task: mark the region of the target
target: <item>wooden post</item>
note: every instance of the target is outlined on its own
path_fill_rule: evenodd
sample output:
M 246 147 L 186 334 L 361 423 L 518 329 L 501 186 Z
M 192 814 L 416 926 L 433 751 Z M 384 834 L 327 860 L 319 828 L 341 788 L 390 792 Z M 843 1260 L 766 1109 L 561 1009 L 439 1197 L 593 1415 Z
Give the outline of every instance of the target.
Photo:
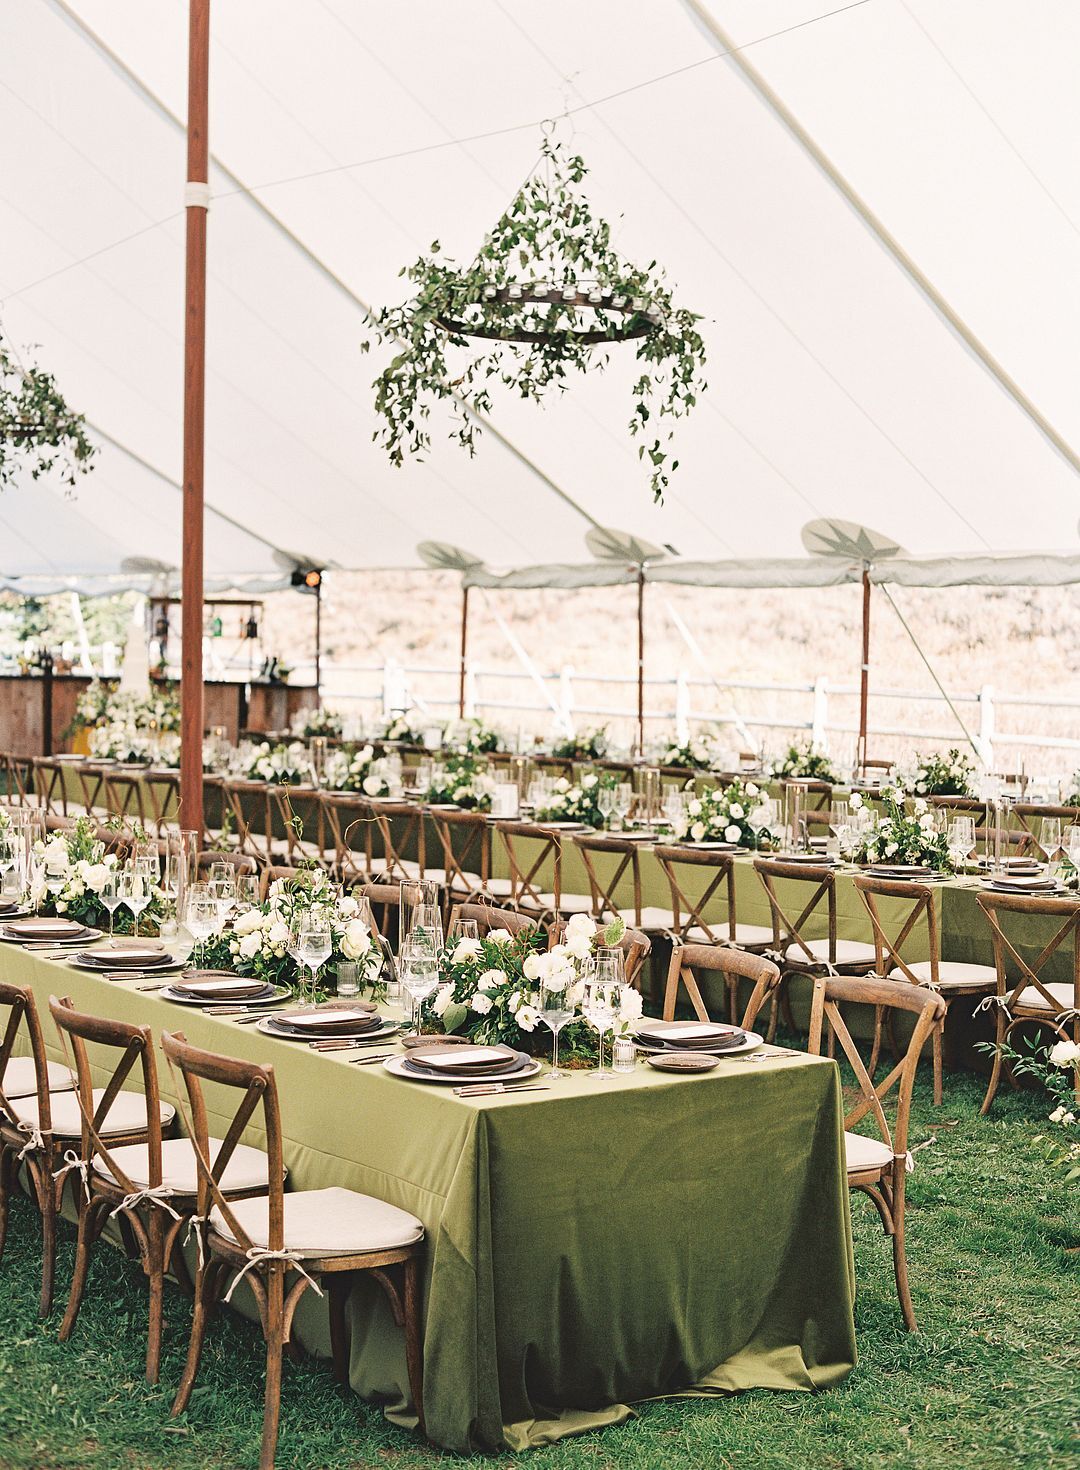
M 321 573 L 315 588 L 315 652 L 314 663 L 316 698 L 316 708 L 321 707 L 322 700 L 321 687 L 321 604 L 322 578 Z
M 205 398 L 206 256 L 208 200 L 208 120 L 209 0 L 190 0 L 187 141 L 185 325 L 184 342 L 182 622 L 180 826 L 202 832 L 204 825 L 202 749 L 203 727 L 203 678 L 202 655 L 204 575 L 204 456 Z
M 462 595 L 459 682 L 459 719 L 464 719 L 466 702 L 467 656 L 467 634 L 469 587 L 463 584 Z
M 862 631 L 860 685 L 860 711 L 858 757 L 860 766 L 864 775 L 866 770 L 869 679 L 870 625 L 870 607 L 871 585 L 869 575 L 869 566 L 864 564 L 862 575 Z
M 637 657 L 637 718 L 639 755 L 644 758 L 644 603 L 645 569 L 641 564 L 638 568 L 637 584 L 638 588 L 637 609 L 638 652 Z

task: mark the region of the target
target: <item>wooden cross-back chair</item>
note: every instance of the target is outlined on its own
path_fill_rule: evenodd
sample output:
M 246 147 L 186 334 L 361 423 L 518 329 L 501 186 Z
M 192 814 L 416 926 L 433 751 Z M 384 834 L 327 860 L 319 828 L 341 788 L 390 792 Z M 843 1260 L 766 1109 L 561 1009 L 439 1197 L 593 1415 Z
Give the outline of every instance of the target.
M 52 757 L 33 757 L 34 786 L 41 805 L 47 814 L 68 816 L 69 796 L 65 773 L 73 768 L 71 764 L 60 761 Z
M 588 895 L 565 893 L 562 886 L 562 835 L 560 831 L 537 823 L 498 820 L 493 823 L 494 840 L 505 856 L 509 872 L 510 892 L 501 902 L 506 906 L 542 918 L 556 919 L 565 914 L 591 911 L 591 901 Z M 549 891 L 542 885 L 550 872 L 552 886 Z
M 172 1410 L 175 1416 L 187 1407 L 197 1374 L 207 1322 L 228 1276 L 239 1271 L 256 1299 L 266 1345 L 264 1417 L 260 1470 L 272 1470 L 278 1433 L 282 1361 L 298 1303 L 309 1286 L 325 1283 L 329 1298 L 332 1357 L 337 1381 L 348 1384 L 347 1300 L 354 1280 L 362 1273 L 373 1276 L 387 1296 L 397 1325 L 404 1328 L 408 1385 L 421 1428 L 424 1424 L 419 1266 L 424 1227 L 418 1218 L 384 1201 L 340 1187 L 285 1193 L 281 1110 L 273 1068 L 222 1056 L 191 1046 L 181 1033 L 161 1035 L 165 1056 L 182 1077 L 190 1110 L 190 1128 L 198 1172 L 197 1225 L 201 1238 L 190 1343 L 185 1368 Z M 261 1197 L 239 1200 L 223 1188 L 223 1173 L 245 1128 L 253 1122 L 265 1131 L 269 1189 Z M 241 1093 L 224 1142 L 212 1157 L 202 1085 L 204 1080 Z
M 104 802 L 110 816 L 119 818 L 129 824 L 136 823 L 145 830 L 149 830 L 144 799 L 145 783 L 141 772 L 116 767 L 103 773 Z M 88 803 L 87 810 L 94 810 Z M 84 780 L 90 779 L 80 773 Z
M 940 926 L 935 890 L 925 884 L 876 878 L 858 873 L 853 880 L 868 912 L 873 930 L 876 952 L 875 972 L 878 976 L 928 988 L 941 996 L 947 1011 L 942 1025 L 932 1033 L 935 1105 L 943 1102 L 943 1057 L 951 1065 L 950 1035 L 947 1020 L 950 1005 L 960 997 L 980 998 L 993 993 L 996 987 L 995 967 L 942 959 Z M 875 1072 L 880 1052 L 883 1012 L 875 1014 L 874 1046 L 869 1065 L 871 1077 Z M 904 948 L 920 942 L 924 935 L 928 960 L 913 960 L 903 954 Z M 883 898 L 902 911 L 889 926 L 883 918 L 878 900 Z M 893 1055 L 898 1055 L 895 1034 L 891 1033 Z
M 537 917 L 529 916 L 485 902 L 468 902 L 455 905 L 452 909 L 447 934 L 453 934 L 460 920 L 476 921 L 480 937 L 501 929 L 509 931 L 515 938 L 527 931 L 539 933 L 540 927 Z
M 275 839 L 271 788 L 264 782 L 234 778 L 221 781 L 222 802 L 236 836 L 237 850 L 250 856 L 262 867 L 280 860 L 287 849 L 285 844 Z
M 179 805 L 180 782 L 179 773 L 161 769 L 156 769 L 143 774 L 143 801 L 147 828 L 159 837 L 163 837 L 176 820 L 175 815 Z
M 423 808 L 404 801 L 383 800 L 373 801 L 362 797 L 332 793 L 322 798 L 335 855 L 335 866 L 343 881 L 358 879 L 365 881 L 399 881 L 423 876 L 425 868 L 425 836 Z M 407 851 L 415 851 L 416 858 L 406 857 Z
M 696 849 L 688 845 L 661 845 L 654 846 L 653 854 L 668 881 L 672 906 L 671 934 L 682 942 L 736 945 L 753 950 L 780 949 L 779 932 L 775 925 L 769 927 L 740 922 L 737 917 L 737 906 L 734 858 L 732 853 Z M 724 905 L 726 917 L 709 920 L 708 911 L 714 903 Z M 692 890 L 704 875 L 708 876 L 704 889 L 695 896 Z
M 69 1043 L 75 1064 L 79 1152 L 64 1152 L 72 1177 L 72 1192 L 79 1213 L 76 1259 L 67 1308 L 58 1336 L 65 1341 L 74 1329 L 85 1290 L 92 1249 L 111 1215 L 118 1214 L 127 1244 L 133 1241 L 149 1283 L 149 1326 L 146 1359 L 146 1381 L 157 1383 L 160 1365 L 164 1276 L 171 1263 L 185 1280 L 177 1246 L 184 1215 L 174 1204 L 162 1168 L 167 1156 L 163 1139 L 175 1122 L 175 1109 L 160 1099 L 151 1028 L 78 1013 L 70 999 L 51 997 L 48 1003 L 66 1055 Z M 87 1042 L 118 1054 L 104 1089 L 94 1089 Z M 141 1093 L 123 1089 L 133 1071 L 142 1085 Z M 53 1102 L 53 1128 L 58 1128 L 57 1105 Z
M 1048 1030 L 1059 1039 L 1070 1039 L 1080 1045 L 1080 903 L 1078 899 L 1006 894 L 983 891 L 976 894 L 976 900 L 988 920 L 994 948 L 996 978 L 995 1011 L 996 1048 L 991 1076 L 980 1113 L 987 1114 L 998 1089 L 1003 1064 L 1013 1077 L 1001 1050 L 1017 1027 L 1035 1024 Z M 1024 941 L 1012 928 L 1014 923 L 1035 919 L 1049 920 L 1052 932 L 1035 958 L 1031 961 L 1020 951 Z M 1067 982 L 1050 980 L 1046 973 L 1059 953 L 1067 959 L 1071 977 Z M 1075 1091 L 1080 1102 L 1080 1066 L 1074 1068 Z
M 4 788 L 0 801 L 7 805 L 37 806 L 39 802 L 34 783 L 34 759 L 30 757 L 11 752 L 0 754 L 0 762 L 4 775 Z
M 743 981 L 750 981 L 753 988 L 739 1024 L 745 1029 L 751 1029 L 764 1004 L 772 1003 L 773 1017 L 770 1026 L 770 1035 L 775 1032 L 776 999 L 780 980 L 780 969 L 772 960 L 745 951 L 708 944 L 687 944 L 673 948 L 669 965 L 662 1014 L 664 1020 L 675 1020 L 680 990 L 684 990 L 697 1019 L 707 1022 L 712 1020 L 702 995 L 695 970 L 719 976 L 725 988 L 729 1022 L 736 1024 L 740 988 Z
M 83 810 L 88 814 L 100 818 L 107 818 L 116 814 L 111 807 L 108 779 L 115 766 L 109 763 L 91 761 L 75 763 L 68 769 L 73 770 L 76 776 Z
M 620 918 L 640 931 L 667 935 L 672 930 L 672 913 L 660 907 L 643 905 L 641 871 L 640 844 L 616 835 L 572 834 L 572 843 L 581 856 L 590 886 L 592 916 L 600 923 Z M 627 904 L 627 888 L 632 902 Z
M 494 881 L 490 877 L 491 855 L 491 830 L 488 818 L 482 812 L 437 810 L 425 808 L 425 814 L 435 833 L 442 863 L 439 873 L 450 900 L 500 893 L 505 897 L 511 888 L 508 880 Z M 430 870 L 430 876 L 435 876 L 435 870 Z
M 911 1101 L 918 1062 L 928 1037 L 942 1024 L 945 1007 L 941 997 L 903 981 L 821 975 L 815 977 L 808 1050 L 820 1056 L 825 1022 L 855 1075 L 860 1098 L 845 1116 L 845 1152 L 849 1188 L 869 1194 L 878 1212 L 886 1235 L 892 1236 L 895 1281 L 905 1326 L 915 1332 L 916 1322 L 910 1294 L 905 1246 L 906 1175 L 911 1165 L 908 1143 Z M 876 1084 L 865 1066 L 841 1012 L 840 1005 L 869 1006 L 887 1011 L 902 1010 L 916 1018 L 907 1050 L 882 1082 Z M 873 1120 L 878 1138 L 849 1131 L 865 1118 Z M 884 1102 L 895 1086 L 896 1090 L 894 1122 L 890 1125 Z
M 74 1081 L 67 1068 L 48 1061 L 34 995 L 31 988 L 0 982 L 0 1016 L 4 1017 L 0 1049 L 0 1256 L 5 1244 L 10 1199 L 20 1165 L 24 1166 L 31 1195 L 40 1213 L 42 1225 L 42 1283 L 38 1314 L 44 1319 L 51 1310 L 54 1290 L 56 1251 L 56 1223 L 62 1184 L 53 1177 L 60 1166 L 64 1140 L 53 1134 L 52 1102 L 57 1093 L 72 1093 Z M 30 1055 L 13 1055 L 15 1043 L 21 1038 Z
M 1011 810 L 1016 823 L 1017 853 L 1022 856 L 1040 856 L 1048 860 L 1054 855 L 1045 852 L 1040 840 L 1039 824 L 1043 818 L 1056 818 L 1061 822 L 1063 841 L 1068 827 L 1080 821 L 1080 812 L 1076 807 L 1045 803 L 1018 802 L 1014 804 Z

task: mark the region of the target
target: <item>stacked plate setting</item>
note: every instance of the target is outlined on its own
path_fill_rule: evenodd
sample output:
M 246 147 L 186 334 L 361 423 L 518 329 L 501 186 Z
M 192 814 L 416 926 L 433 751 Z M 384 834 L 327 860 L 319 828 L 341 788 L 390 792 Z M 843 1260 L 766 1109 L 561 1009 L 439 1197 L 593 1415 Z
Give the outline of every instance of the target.
M 738 1027 L 713 1022 L 644 1020 L 640 1024 L 634 1039 L 639 1048 L 647 1052 L 650 1065 L 662 1070 L 693 1071 L 709 1070 L 718 1063 L 721 1056 L 746 1052 L 762 1044 L 762 1037 Z
M 282 1039 L 307 1042 L 326 1041 L 351 1041 L 359 1044 L 385 1040 L 401 1031 L 402 1023 L 389 1020 L 378 1014 L 369 1002 L 357 1001 L 289 1011 L 267 1016 L 258 1023 L 258 1029 L 264 1033 Z
M 1048 876 L 1037 865 L 1033 865 L 1032 872 L 1022 871 L 1015 867 L 1005 874 L 990 876 L 984 883 L 984 887 L 994 892 L 1026 895 L 1051 895 L 1059 892 L 1059 886 L 1056 880 Z
M 101 931 L 72 920 L 37 916 L 9 920 L 0 924 L 0 940 L 17 943 L 42 942 L 59 946 L 81 943 L 100 937 Z
M 231 971 L 190 970 L 162 991 L 162 998 L 178 1003 L 199 1007 L 235 1003 L 254 1006 L 274 1002 L 289 994 L 289 990 L 253 978 L 237 976 Z
M 177 970 L 181 964 L 158 943 L 133 941 L 128 943 L 111 941 L 104 949 L 89 951 L 78 951 L 72 960 L 76 968 L 103 973 L 116 973 L 130 970 L 134 976 L 152 972 Z
M 389 1058 L 383 1065 L 387 1071 L 414 1081 L 439 1084 L 465 1084 L 493 1082 L 512 1082 L 535 1076 L 541 1069 L 541 1062 L 506 1045 L 449 1045 L 433 1040 L 430 1044 L 412 1047 L 406 1056 Z

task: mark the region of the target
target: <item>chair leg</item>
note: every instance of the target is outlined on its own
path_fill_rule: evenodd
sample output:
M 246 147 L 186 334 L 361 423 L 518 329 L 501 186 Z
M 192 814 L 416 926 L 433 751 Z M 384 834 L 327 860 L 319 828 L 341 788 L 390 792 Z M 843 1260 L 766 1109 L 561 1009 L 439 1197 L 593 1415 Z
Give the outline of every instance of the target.
M 146 1248 L 145 1269 L 149 1282 L 149 1314 L 145 1377 L 148 1383 L 156 1384 L 159 1378 L 162 1336 L 164 1269 L 163 1253 L 164 1249 L 162 1212 L 151 1203 L 146 1224 L 147 1241 Z
M 427 1434 L 423 1406 L 423 1374 L 420 1308 L 419 1256 L 413 1256 L 406 1261 L 404 1267 L 404 1324 L 407 1368 L 411 1393 L 421 1432 Z
M 94 1234 L 93 1229 L 93 1207 L 83 1202 L 79 1211 L 77 1244 L 75 1264 L 66 1312 L 58 1333 L 60 1341 L 67 1341 L 74 1328 L 85 1289 Z
M 267 1348 L 263 1432 L 259 1470 L 273 1470 L 279 1427 L 282 1366 L 284 1305 L 283 1300 L 284 1272 L 281 1263 L 275 1262 L 270 1265 L 266 1285 L 266 1344 Z
M 877 1067 L 880 1056 L 882 1037 L 883 1008 L 875 1005 L 874 1016 L 874 1031 L 872 1048 L 867 1070 L 871 1080 L 875 1077 Z
M 348 1274 L 337 1274 L 330 1277 L 328 1284 L 329 1314 L 333 1369 L 336 1382 L 347 1386 L 349 1379 L 348 1343 L 346 1329 L 345 1309 L 352 1281 Z
M 933 1100 L 935 1106 L 941 1106 L 943 1101 L 943 1064 L 942 1051 L 943 1047 L 942 1026 L 938 1025 L 934 1029 L 932 1035 L 933 1077 Z
M 197 1268 L 195 1281 L 192 1323 L 188 1351 L 184 1369 L 171 1412 L 173 1417 L 177 1416 L 187 1407 L 197 1374 L 204 1340 L 207 1320 L 209 1313 L 213 1273 L 210 1262 Z
M 42 1221 L 42 1287 L 39 1302 L 39 1317 L 43 1319 L 49 1316 L 52 1310 L 55 1287 L 55 1276 L 57 1241 L 57 1201 L 52 1179 L 47 1170 L 42 1170 L 35 1184 Z
M 902 1192 L 893 1196 L 893 1249 L 894 1271 L 898 1296 L 905 1325 L 908 1331 L 915 1332 L 917 1328 L 909 1288 L 905 1246 L 905 1202 Z
M 1005 1033 L 1005 1022 L 1000 1006 L 997 1012 L 995 1047 L 992 1069 L 987 1091 L 980 1109 L 980 1116 L 988 1114 L 999 1085 L 1003 1061 L 1001 1049 Z

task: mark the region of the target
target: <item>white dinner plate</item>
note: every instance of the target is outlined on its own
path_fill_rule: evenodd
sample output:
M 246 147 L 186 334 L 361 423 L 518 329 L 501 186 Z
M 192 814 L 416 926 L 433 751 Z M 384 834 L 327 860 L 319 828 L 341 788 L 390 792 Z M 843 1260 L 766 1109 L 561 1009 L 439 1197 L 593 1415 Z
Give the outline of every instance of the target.
M 440 1075 L 418 1076 L 405 1070 L 401 1064 L 407 1060 L 407 1055 L 388 1058 L 382 1067 L 393 1075 L 415 1083 L 424 1084 L 470 1086 L 478 1084 L 500 1082 L 505 1084 L 509 1092 L 516 1083 L 536 1076 L 541 1070 L 542 1063 L 534 1058 L 528 1066 L 508 1075 L 505 1071 L 483 1074 L 471 1073 L 466 1076 Z
M 356 1045 L 366 1045 L 370 1043 L 386 1041 L 399 1034 L 404 1027 L 404 1022 L 386 1020 L 381 1027 L 359 1034 L 328 1031 L 324 1034 L 301 1034 L 281 1031 L 272 1025 L 274 1016 L 267 1016 L 256 1023 L 255 1029 L 264 1034 L 280 1040 L 305 1044 L 315 1041 L 348 1041 Z M 236 1004 L 248 1004 L 238 1000 Z
M 761 1035 L 748 1031 L 742 1041 L 736 1045 L 712 1051 L 702 1047 L 684 1048 L 657 1045 L 640 1039 L 635 1035 L 632 1039 L 636 1047 L 652 1056 L 680 1050 L 710 1056 L 715 1056 L 721 1059 L 753 1050 L 764 1044 L 764 1039 Z
M 200 1008 L 226 1006 L 258 1007 L 276 1004 L 291 994 L 289 987 L 274 987 L 272 994 L 254 997 L 239 995 L 235 997 L 219 996 L 212 999 L 204 996 L 192 996 L 177 991 L 170 985 L 160 990 L 160 998 L 179 1004 Z

